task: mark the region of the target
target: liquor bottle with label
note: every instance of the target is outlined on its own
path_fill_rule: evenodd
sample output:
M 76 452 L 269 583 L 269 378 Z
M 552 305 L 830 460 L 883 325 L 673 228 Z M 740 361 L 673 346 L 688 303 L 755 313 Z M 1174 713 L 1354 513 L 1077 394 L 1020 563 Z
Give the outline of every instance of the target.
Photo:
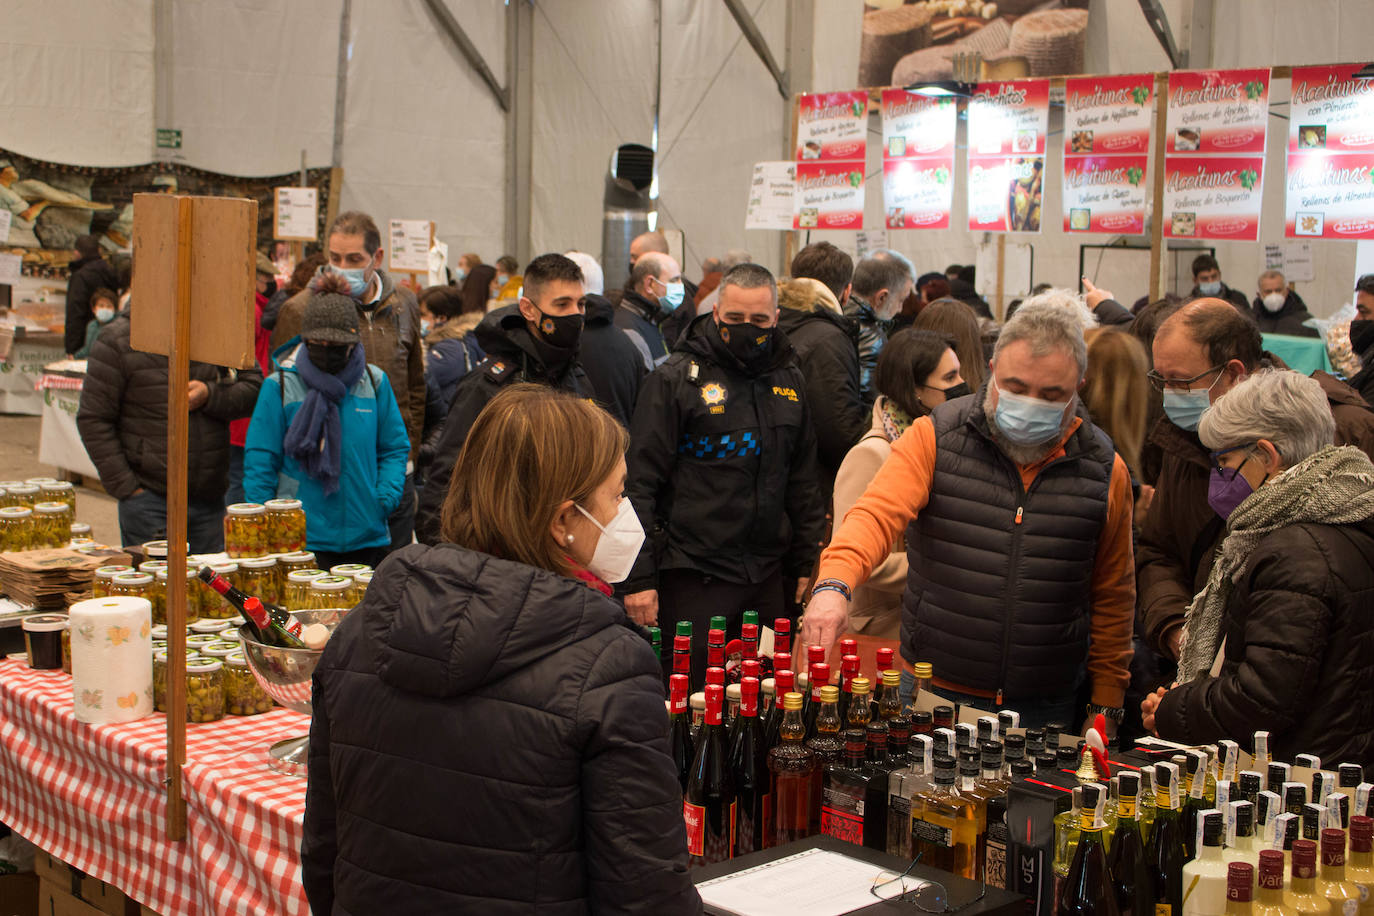
M 846 728 L 866 728 L 870 721 L 876 721 L 871 714 L 870 700 L 871 690 L 871 681 L 864 677 L 854 677 L 850 683 L 851 699 L 846 718 L 842 716 Z
M 706 690 L 706 718 L 701 740 L 697 748 L 684 801 L 684 815 L 689 851 L 689 866 L 694 867 L 728 860 L 732 855 L 737 814 L 737 800 L 729 763 L 722 717 L 724 690 L 722 685 L 708 684 Z
M 1303 783 L 1295 781 L 1286 781 L 1282 787 L 1282 794 L 1285 813 L 1302 816 L 1303 807 L 1307 802 L 1307 788 Z
M 1199 813 L 1208 807 L 1204 797 L 1206 785 L 1206 768 L 1207 756 L 1205 752 L 1190 749 L 1186 754 L 1186 777 L 1183 804 L 1180 814 L 1180 829 L 1183 839 L 1186 857 L 1190 859 L 1197 855 L 1196 845 Z
M 1316 770 L 1321 770 L 1321 758 L 1316 755 L 1301 753 L 1294 756 L 1293 766 Z
M 879 648 L 876 652 L 875 674 L 870 686 L 870 702 L 871 706 L 870 715 L 872 721 L 878 721 L 882 718 L 880 709 L 878 707 L 879 690 L 877 688 L 881 683 L 882 672 L 896 668 L 894 663 L 895 655 L 895 650 L 891 648 Z
M 1291 765 L 1277 761 L 1271 761 L 1266 769 L 1266 775 L 1267 781 L 1266 786 L 1267 790 L 1277 793 L 1282 797 L 1284 784 L 1290 781 Z
M 1312 803 L 1304 803 L 1301 815 L 1302 823 L 1301 833 L 1303 838 L 1319 843 L 1321 838 L 1321 831 L 1327 815 L 1327 810 L 1323 805 Z
M 1343 763 L 1338 766 L 1337 774 L 1339 790 L 1353 797 L 1357 786 L 1364 781 L 1364 767 L 1358 764 Z
M 1256 866 L 1259 848 L 1254 834 L 1255 814 L 1255 806 L 1247 801 L 1233 801 L 1227 804 L 1226 819 L 1227 833 L 1223 855 L 1224 860 L 1228 862 L 1246 862 Z
M 1000 722 L 996 716 L 985 715 L 979 717 L 976 723 L 978 746 L 987 741 L 998 740 L 1000 733 Z
M 1374 819 L 1364 815 L 1352 815 L 1350 821 L 1350 839 L 1346 870 L 1346 878 L 1356 884 L 1361 890 L 1361 902 L 1358 912 L 1363 916 L 1374 912 Z
M 977 828 L 971 801 L 955 790 L 955 758 L 944 754 L 934 757 L 934 774 L 931 787 L 915 797 L 912 802 L 913 848 L 924 864 L 973 880 L 977 873 Z
M 1150 873 L 1156 916 L 1180 916 L 1182 909 L 1182 868 L 1186 857 L 1179 823 L 1179 773 L 1177 765 L 1171 762 L 1154 765 L 1154 775 L 1156 790 L 1156 817 L 1146 851 L 1147 865 Z
M 898 716 L 885 722 L 888 728 L 888 741 L 887 748 L 889 772 L 908 767 L 911 763 L 910 755 L 911 725 L 910 719 L 906 716 Z
M 1254 866 L 1248 862 L 1230 862 L 1227 867 L 1226 892 L 1226 916 L 1253 916 L 1254 877 Z
M 1148 844 L 1152 832 L 1156 814 L 1156 794 L 1153 766 L 1145 766 L 1140 771 L 1141 780 L 1138 801 L 1138 807 L 1142 839 Z
M 688 677 L 684 674 L 672 674 L 670 678 L 670 750 L 679 779 L 681 791 L 686 792 L 695 755 L 695 747 L 692 735 L 692 728 L 688 706 Z
M 881 851 L 886 849 L 887 834 L 887 790 L 890 773 L 893 768 L 889 761 L 887 745 L 889 737 L 889 726 L 881 722 L 870 722 L 866 727 L 867 742 L 863 769 L 869 775 L 865 798 L 865 815 L 864 846 Z
M 917 662 L 912 665 L 912 670 L 914 682 L 908 705 L 916 707 L 918 699 L 923 694 L 931 694 L 933 683 L 933 664 L 928 662 Z
M 791 638 L 792 624 L 790 618 L 780 617 L 774 620 L 774 635 L 773 644 L 774 658 L 779 653 L 791 653 Z M 775 665 L 775 670 L 779 666 Z
M 774 679 L 775 688 L 774 695 L 774 704 L 770 710 L 764 726 L 766 747 L 770 749 L 778 745 L 780 728 L 785 714 L 785 710 L 782 701 L 786 694 L 794 691 L 794 673 L 789 669 L 775 670 Z
M 1282 852 L 1271 849 L 1260 850 L 1256 871 L 1257 883 L 1254 905 L 1252 909 L 1253 916 L 1293 916 L 1298 912 L 1285 902 L 1285 883 L 1284 860 Z
M 824 648 L 815 645 L 808 647 L 807 653 L 808 657 L 807 668 L 808 681 L 803 710 L 803 719 L 806 726 L 808 739 L 815 734 L 814 728 L 815 718 L 818 708 L 819 690 L 830 683 L 830 667 L 824 660 Z
M 646 628 L 648 634 L 650 645 L 654 652 L 656 659 L 662 661 L 662 633 L 660 628 L 656 626 L 650 626 Z
M 726 662 L 725 653 L 725 632 L 723 628 L 714 628 L 708 629 L 707 642 L 707 650 L 706 663 L 708 668 L 716 667 L 724 670 Z
M 969 801 L 975 825 L 975 870 L 978 880 L 983 880 L 986 854 L 987 798 L 979 792 L 978 781 L 980 770 L 978 752 L 972 748 L 960 751 L 957 767 L 956 789 L 960 795 Z
M 248 594 L 235 587 L 207 565 L 198 571 L 197 577 L 210 588 L 217 592 L 242 613 L 258 641 L 268 645 L 290 648 L 304 648 L 304 643 L 299 639 L 303 626 L 285 607 L 269 602 L 265 602 L 259 597 Z M 251 612 L 247 605 L 253 600 L 262 613 Z
M 1146 861 L 1146 851 L 1140 828 L 1138 802 L 1141 778 L 1136 773 L 1122 772 L 1117 778 L 1117 825 L 1110 844 L 1109 865 L 1118 908 L 1124 916 L 1152 916 L 1153 910 L 1149 903 L 1150 887 Z
M 730 769 L 736 793 L 738 809 L 734 854 L 742 855 L 762 849 L 765 799 L 769 791 L 768 750 L 758 712 L 759 680 L 755 677 L 744 677 L 740 682 L 741 698 L 739 725 L 730 748 Z
M 779 729 L 779 743 L 768 752 L 770 790 L 765 811 L 765 848 L 783 845 L 812 835 L 811 826 L 813 820 L 812 781 L 816 766 L 815 754 L 804 745 L 804 727 L 801 720 L 802 694 L 788 691 L 783 696 L 784 715 Z
M 921 734 L 932 735 L 935 727 L 934 722 L 934 717 L 931 711 L 914 710 L 908 714 L 912 722 L 912 735 Z
M 865 731 L 853 727 L 844 732 L 844 756 L 841 760 L 827 765 L 822 777 L 821 833 L 857 845 L 863 845 L 865 830 L 865 798 L 870 777 L 863 764 L 866 742 Z
M 903 706 L 900 693 L 900 672 L 892 669 L 887 669 L 880 672 L 881 683 L 876 698 L 879 720 L 888 721 L 903 714 Z
M 1057 916 L 1116 916 L 1119 912 L 1112 884 L 1103 837 L 1105 822 L 1103 816 L 1107 788 L 1099 783 L 1090 783 L 1082 787 L 1082 803 L 1080 823 L 1080 839 L 1057 901 Z
M 822 793 L 822 778 L 827 766 L 839 761 L 844 751 L 844 742 L 840 735 L 841 723 L 838 714 L 838 687 L 828 684 L 819 688 L 819 695 L 815 701 L 816 710 L 815 735 L 806 740 L 806 744 L 815 755 L 817 767 L 812 779 L 813 819 L 811 834 L 821 833 L 820 820 Z M 817 670 L 829 667 L 822 663 L 816 666 Z
M 1317 843 L 1304 839 L 1293 840 L 1291 852 L 1291 867 L 1288 887 L 1284 897 L 1286 904 L 1305 916 L 1325 916 L 1332 913 L 1331 903 L 1317 889 Z
M 860 660 L 857 654 L 842 655 L 840 673 L 840 689 L 839 712 L 842 722 L 848 722 L 848 713 L 851 705 L 853 680 L 860 675 Z
M 1197 857 L 1185 864 L 1182 871 L 1184 888 L 1183 913 L 1187 916 L 1222 916 L 1226 907 L 1226 887 L 1227 865 L 1222 856 L 1222 839 L 1224 832 L 1224 818 L 1222 812 L 1215 809 L 1208 809 L 1199 813 L 1198 820 Z
M 1005 734 L 1003 741 L 1004 753 L 1004 761 L 1002 771 L 1003 779 L 1010 780 L 1015 764 L 1019 761 L 1026 760 L 1026 739 L 1024 734 Z
M 912 821 L 919 813 L 913 809 L 913 797 L 928 790 L 933 770 L 933 755 L 934 739 L 929 735 L 912 735 L 909 766 L 894 771 L 889 775 L 888 788 L 888 829 L 887 852 L 908 860 L 914 857 L 912 846 Z
M 932 721 L 933 729 L 946 728 L 952 729 L 954 722 L 954 706 L 941 704 L 934 707 L 932 711 Z
M 745 623 L 741 625 L 741 660 L 757 660 L 758 656 L 759 630 L 757 623 Z
M 1285 869 L 1291 869 L 1293 845 L 1300 839 L 1301 820 L 1299 816 L 1284 812 L 1275 818 L 1274 824 L 1273 847 L 1282 852 L 1285 858 Z
M 1321 831 L 1320 848 L 1320 865 L 1316 892 L 1330 903 L 1334 914 L 1341 916 L 1356 916 L 1363 896 L 1358 885 L 1346 878 L 1346 831 L 1336 828 L 1327 828 Z

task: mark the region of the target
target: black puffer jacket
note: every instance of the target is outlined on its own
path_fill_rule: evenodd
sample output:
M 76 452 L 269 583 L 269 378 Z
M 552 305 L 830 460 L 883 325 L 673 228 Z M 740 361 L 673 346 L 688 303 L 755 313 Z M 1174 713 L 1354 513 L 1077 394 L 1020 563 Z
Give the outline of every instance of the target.
M 585 323 L 580 346 L 580 362 L 594 391 L 597 402 L 625 426 L 629 425 L 640 385 L 647 372 L 639 351 L 632 340 L 615 322 L 617 309 L 603 296 L 589 293 L 585 297 Z
M 87 324 L 94 317 L 90 305 L 90 299 L 95 290 L 103 287 L 118 293 L 118 276 L 113 266 L 99 256 L 72 261 L 69 267 L 70 275 L 66 300 L 66 314 L 64 330 L 64 344 L 66 353 L 74 354 L 84 346 Z
M 1289 290 L 1280 310 L 1272 313 L 1265 308 L 1261 300 L 1257 297 L 1251 302 L 1251 314 L 1263 334 L 1275 334 L 1304 337 L 1320 337 L 1322 333 L 1316 328 L 1303 324 L 1314 317 L 1310 312 L 1302 299 L 1296 292 Z
M 1374 518 L 1355 525 L 1296 524 L 1271 533 L 1256 545 L 1227 604 L 1221 632 L 1226 639 L 1224 664 L 1218 677 L 1201 679 L 1168 691 L 1157 710 L 1157 728 L 1162 738 L 1197 745 L 1231 737 L 1248 747 L 1255 729 L 1270 730 L 1274 759 L 1291 760 L 1296 753 L 1310 753 L 1328 761 L 1374 765 L 1374 620 Z
M 701 912 L 701 903 L 690 879 L 679 789 L 669 753 L 659 667 L 648 646 L 614 602 L 575 580 L 446 544 L 403 548 L 382 564 L 364 602 L 338 626 L 316 671 L 301 875 L 313 914 L 435 913 L 528 914 L 640 913 L 667 916 Z
M 454 394 L 419 497 L 415 533 L 421 543 L 434 544 L 439 542 L 440 518 L 452 471 L 468 433 L 481 410 L 506 386 L 519 382 L 537 383 L 590 398 L 595 396 L 587 376 L 575 358 L 568 364 L 550 368 L 541 361 L 540 351 L 516 305 L 498 308 L 487 315 L 473 333 L 487 357 L 460 380 Z
M 167 360 L 164 356 L 136 351 L 130 348 L 130 321 L 127 309 L 102 330 L 91 350 L 77 418 L 80 436 L 107 492 L 117 499 L 125 499 L 141 488 L 160 494 L 166 493 L 167 455 Z M 251 416 L 263 378 L 257 369 L 234 371 L 192 361 L 189 378 L 206 383 L 209 397 L 201 408 L 190 412 L 188 498 L 194 502 L 221 501 L 228 486 L 229 420 Z

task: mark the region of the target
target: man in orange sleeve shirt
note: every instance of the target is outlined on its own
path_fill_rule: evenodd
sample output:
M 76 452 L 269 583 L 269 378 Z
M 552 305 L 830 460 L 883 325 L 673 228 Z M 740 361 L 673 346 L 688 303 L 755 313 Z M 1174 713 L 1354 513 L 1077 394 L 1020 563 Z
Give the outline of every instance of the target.
M 849 599 L 905 529 L 910 571 L 903 601 L 901 644 L 904 695 L 910 691 L 910 664 L 923 660 L 934 664 L 936 692 L 950 700 L 990 710 L 1017 709 L 1024 727 L 1076 722 L 1102 712 L 1112 732 L 1121 718 L 1130 660 L 1135 597 L 1130 476 L 1107 436 L 1092 424 L 1077 396 L 1086 366 L 1085 309 L 1074 295 L 1053 290 L 1027 301 L 1003 328 L 991 363 L 992 377 L 983 392 L 943 404 L 894 443 L 891 456 L 844 519 L 821 558 L 819 576 L 803 622 L 801 641 L 830 646 L 847 626 Z M 1084 711 L 1075 699 L 1086 679 L 1091 700 Z

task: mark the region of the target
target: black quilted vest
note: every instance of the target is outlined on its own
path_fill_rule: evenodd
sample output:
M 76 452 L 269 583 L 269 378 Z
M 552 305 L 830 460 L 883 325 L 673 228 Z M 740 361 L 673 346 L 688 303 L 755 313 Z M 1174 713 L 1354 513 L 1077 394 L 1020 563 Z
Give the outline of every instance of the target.
M 941 406 L 932 413 L 936 442 L 936 461 L 928 504 L 907 529 L 909 572 L 901 626 L 902 654 L 907 660 L 932 662 L 937 679 L 1001 694 L 1011 708 L 1018 698 L 1053 698 L 1072 694 L 1085 666 L 1088 648 L 1091 584 L 1100 532 L 1105 524 L 1114 453 L 1110 439 L 1093 425 L 1080 405 L 1081 425 L 1066 444 L 1066 454 L 1042 469 L 1026 492 L 1018 470 L 991 439 L 980 393 Z

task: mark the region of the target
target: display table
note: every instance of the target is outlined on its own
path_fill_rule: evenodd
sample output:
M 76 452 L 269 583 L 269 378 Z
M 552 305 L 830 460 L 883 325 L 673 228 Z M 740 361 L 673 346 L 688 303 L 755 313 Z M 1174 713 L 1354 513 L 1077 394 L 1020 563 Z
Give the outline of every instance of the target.
M 76 423 L 84 379 L 84 370 L 66 369 L 58 370 L 54 367 L 67 367 L 84 366 L 84 361 L 67 361 L 47 366 L 35 385 L 42 398 L 40 434 L 38 456 L 41 463 L 94 479 L 98 478 L 98 473 L 87 453 Z
M 60 671 L 34 671 L 21 661 L 0 660 L 0 821 L 48 852 L 163 915 L 267 913 L 308 915 L 309 910 L 301 883 L 299 856 L 305 800 L 305 780 L 273 773 L 266 767 L 266 749 L 272 742 L 306 733 L 310 717 L 282 709 L 262 715 L 187 726 L 187 763 L 183 771 L 183 793 L 187 804 L 188 840 L 169 842 L 165 829 L 166 723 L 161 713 L 122 725 L 91 726 L 75 721 L 69 677 Z
M 1271 352 L 1285 363 L 1288 367 L 1301 373 L 1307 375 L 1319 370 L 1330 372 L 1332 367 L 1323 337 L 1302 337 L 1274 334 L 1262 334 L 1262 343 L 1265 350 Z
M 37 389 L 37 384 L 46 365 L 63 359 L 65 355 L 62 335 L 48 332 L 33 332 L 21 327 L 0 327 L 0 413 L 39 416 L 42 412 L 43 396 Z

